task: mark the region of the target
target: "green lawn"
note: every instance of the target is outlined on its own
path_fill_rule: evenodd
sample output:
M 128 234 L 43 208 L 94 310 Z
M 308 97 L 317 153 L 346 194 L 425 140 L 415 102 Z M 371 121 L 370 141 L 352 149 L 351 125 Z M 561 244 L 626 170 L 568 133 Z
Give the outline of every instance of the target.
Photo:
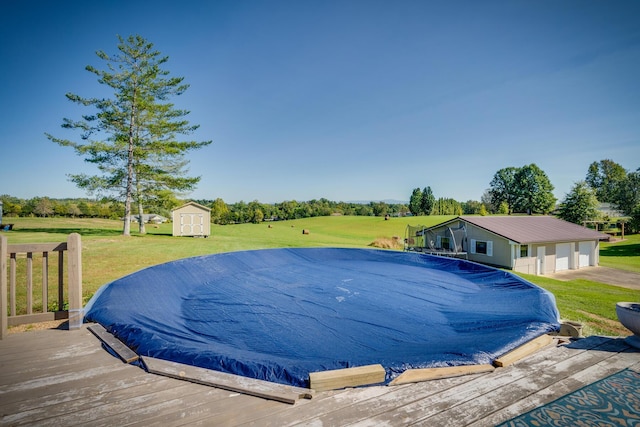
M 147 235 L 122 236 L 120 221 L 96 219 L 78 219 L 4 218 L 4 223 L 14 223 L 14 231 L 3 233 L 10 243 L 65 241 L 69 233 L 78 231 L 83 237 L 83 294 L 86 302 L 101 285 L 149 266 L 186 257 L 232 251 L 281 247 L 367 247 L 377 239 L 390 239 L 396 236 L 402 241 L 407 225 L 433 225 L 451 218 L 447 216 L 392 218 L 388 220 L 377 217 L 333 216 L 267 223 L 220 226 L 212 225 L 211 238 L 184 238 L 171 236 L 171 224 L 147 227 Z M 626 334 L 625 330 L 617 321 L 614 302 L 621 301 L 638 300 L 638 292 L 608 285 L 580 280 L 565 282 L 542 277 L 524 275 L 525 278 L 554 293 L 562 319 L 584 322 L 586 333 L 611 335 Z M 640 271 L 639 236 L 628 236 L 626 241 L 601 245 L 601 265 Z M 53 286 L 48 294 L 56 295 Z M 309 234 L 302 234 L 303 229 L 309 230 Z M 55 264 L 51 273 L 55 275 Z M 36 258 L 33 265 L 39 265 Z
M 634 235 L 626 235 L 623 241 L 601 243 L 600 256 L 600 265 L 613 268 L 617 268 L 636 272 L 640 272 L 640 234 Z

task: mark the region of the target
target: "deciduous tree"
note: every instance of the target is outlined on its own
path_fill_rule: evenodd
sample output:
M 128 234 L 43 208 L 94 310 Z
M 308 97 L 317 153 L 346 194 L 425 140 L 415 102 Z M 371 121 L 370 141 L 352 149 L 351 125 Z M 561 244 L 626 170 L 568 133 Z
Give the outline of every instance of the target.
M 638 211 L 640 207 L 640 167 L 635 172 L 631 172 L 627 174 L 624 180 L 620 183 L 616 198 L 614 202 L 618 208 L 628 215 L 635 211 Z
M 595 190 L 597 198 L 599 202 L 615 203 L 622 183 L 627 178 L 627 172 L 621 165 L 609 159 L 605 159 L 598 162 L 593 162 L 589 167 L 585 180 L 588 185 Z
M 490 185 L 489 191 L 491 199 L 491 204 L 494 206 L 499 206 L 503 203 L 506 203 L 507 207 L 507 213 L 511 214 L 517 199 L 518 194 L 515 185 L 515 176 L 519 168 L 512 167 L 508 167 L 499 170 L 495 173 Z
M 552 192 L 554 188 L 547 176 L 537 165 L 531 164 L 519 168 L 509 167 L 498 170 L 491 181 L 489 191 L 491 198 L 491 203 L 494 207 L 498 207 L 498 212 L 510 214 L 516 212 L 533 214 L 540 213 L 547 214 L 553 210 L 556 200 Z
M 552 192 L 554 188 L 546 174 L 535 163 L 521 167 L 517 172 L 515 176 L 516 200 L 515 210 L 522 213 L 534 214 L 535 213 L 547 214 L 555 208 L 556 199 Z

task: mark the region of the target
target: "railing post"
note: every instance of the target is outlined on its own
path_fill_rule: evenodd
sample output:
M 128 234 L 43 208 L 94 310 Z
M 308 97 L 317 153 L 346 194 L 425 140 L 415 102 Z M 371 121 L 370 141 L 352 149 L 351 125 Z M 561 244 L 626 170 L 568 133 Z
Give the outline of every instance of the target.
M 7 241 L 6 237 L 0 235 L 0 308 L 1 311 L 0 316 L 0 339 L 4 339 L 8 335 L 7 291 Z
M 82 251 L 81 236 L 77 233 L 71 233 L 68 237 L 67 241 L 68 257 L 68 287 L 69 305 L 68 309 L 69 315 L 69 330 L 78 329 L 82 326 L 83 320 L 82 293 Z

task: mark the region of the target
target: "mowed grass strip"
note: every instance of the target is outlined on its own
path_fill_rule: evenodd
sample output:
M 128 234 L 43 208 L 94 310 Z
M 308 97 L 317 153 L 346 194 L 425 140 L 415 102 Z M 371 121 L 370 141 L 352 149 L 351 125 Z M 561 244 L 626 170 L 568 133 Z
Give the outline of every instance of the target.
M 83 295 L 86 303 L 101 285 L 150 266 L 182 258 L 223 252 L 284 247 L 368 247 L 378 239 L 392 239 L 395 235 L 402 243 L 407 225 L 434 225 L 452 218 L 452 216 L 427 216 L 384 219 L 380 217 L 332 216 L 273 222 L 221 226 L 213 225 L 210 238 L 172 237 L 172 224 L 147 225 L 147 235 L 136 234 L 137 224 L 132 224 L 132 237 L 121 236 L 122 225 L 120 221 L 97 219 L 27 218 L 4 218 L 4 223 L 14 223 L 14 231 L 3 233 L 11 243 L 66 241 L 68 233 L 77 232 L 82 235 L 83 249 Z M 554 293 L 562 319 L 584 323 L 586 334 L 623 335 L 630 333 L 618 323 L 614 303 L 621 301 L 635 301 L 640 298 L 637 291 L 585 280 L 561 281 L 539 276 L 521 275 L 526 279 Z M 632 270 L 640 265 L 640 236 L 632 235 L 623 242 L 602 244 L 601 265 Z M 52 284 L 48 295 L 55 296 L 58 292 Z M 310 234 L 302 234 L 304 228 Z M 53 304 L 51 296 L 48 305 Z

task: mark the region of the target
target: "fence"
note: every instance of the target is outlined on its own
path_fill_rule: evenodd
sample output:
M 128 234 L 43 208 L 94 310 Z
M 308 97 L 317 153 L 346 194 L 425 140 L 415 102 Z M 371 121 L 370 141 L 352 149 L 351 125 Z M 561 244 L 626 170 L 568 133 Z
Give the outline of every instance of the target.
M 82 263 L 81 254 L 82 250 L 80 234 L 73 233 L 68 236 L 67 242 L 55 243 L 36 243 L 14 244 L 8 245 L 6 236 L 0 236 L 0 291 L 1 295 L 0 310 L 0 340 L 7 336 L 8 326 L 62 319 L 69 319 L 69 329 L 79 329 L 83 322 L 82 304 Z M 49 253 L 58 253 L 57 278 L 57 310 L 49 312 Z M 34 253 L 42 254 L 42 282 L 41 297 L 42 307 L 41 312 L 34 314 Z M 17 291 L 23 282 L 25 286 L 25 313 L 18 314 L 16 309 L 18 302 Z M 65 310 L 65 269 L 64 256 L 67 252 L 66 274 L 67 278 L 67 302 L 68 306 Z M 25 281 L 18 284 L 18 272 L 24 271 Z M 18 259 L 26 258 L 24 269 L 18 267 Z

